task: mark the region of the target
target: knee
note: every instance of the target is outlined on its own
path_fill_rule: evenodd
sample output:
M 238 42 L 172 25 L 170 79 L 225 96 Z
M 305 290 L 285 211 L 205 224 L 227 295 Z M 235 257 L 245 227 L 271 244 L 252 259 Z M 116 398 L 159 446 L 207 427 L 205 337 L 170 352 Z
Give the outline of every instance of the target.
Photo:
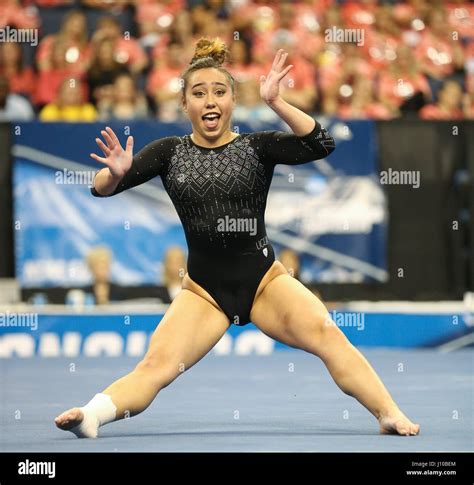
M 310 332 L 311 336 L 309 340 L 309 351 L 324 360 L 326 353 L 331 351 L 335 346 L 340 347 L 344 346 L 348 341 L 346 337 L 331 318 L 329 314 L 315 313 L 312 318 L 312 332 Z
M 162 352 L 155 351 L 153 352 L 148 352 L 140 362 L 136 366 L 135 371 L 146 375 L 155 382 L 158 387 L 163 388 L 167 386 L 181 374 L 185 370 L 183 363 L 176 362 L 176 360 Z

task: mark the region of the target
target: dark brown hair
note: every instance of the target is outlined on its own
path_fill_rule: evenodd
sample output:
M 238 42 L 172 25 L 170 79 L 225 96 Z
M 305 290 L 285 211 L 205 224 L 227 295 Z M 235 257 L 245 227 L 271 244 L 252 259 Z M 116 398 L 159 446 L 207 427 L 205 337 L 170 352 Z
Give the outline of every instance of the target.
M 210 39 L 206 37 L 201 37 L 197 43 L 193 57 L 188 67 L 181 76 L 182 82 L 182 95 L 185 96 L 185 94 L 187 83 L 191 74 L 199 69 L 208 68 L 214 68 L 225 74 L 229 81 L 233 94 L 234 92 L 234 79 L 227 69 L 223 68 L 221 65 L 229 59 L 229 51 L 225 43 L 218 38 Z

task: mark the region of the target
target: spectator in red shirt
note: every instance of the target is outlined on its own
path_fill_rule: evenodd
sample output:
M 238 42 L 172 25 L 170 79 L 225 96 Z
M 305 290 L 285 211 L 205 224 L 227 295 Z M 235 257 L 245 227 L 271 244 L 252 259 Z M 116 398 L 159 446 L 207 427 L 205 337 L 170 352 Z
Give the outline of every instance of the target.
M 147 92 L 154 101 L 158 111 L 158 117 L 164 121 L 176 121 L 183 118 L 180 95 L 181 89 L 181 75 L 185 67 L 184 63 L 185 59 L 183 55 L 184 51 L 182 46 L 177 42 L 171 42 L 168 47 L 164 58 L 160 59 L 156 59 L 154 68 L 149 75 L 147 85 Z
M 315 62 L 319 51 L 323 48 L 324 40 L 319 32 L 310 32 L 301 26 L 297 16 L 298 11 L 295 4 L 287 0 L 280 3 L 277 13 L 277 21 L 274 29 L 265 31 L 260 33 L 256 33 L 253 44 L 253 56 L 256 61 L 260 63 L 266 63 L 268 59 L 272 56 L 271 46 L 281 37 L 287 35 L 291 36 L 295 39 L 294 46 L 295 54 L 302 57 L 311 63 Z
M 54 43 L 59 40 L 64 47 L 65 51 L 65 59 L 68 64 L 73 67 L 75 72 L 85 73 L 89 66 L 91 51 L 88 41 L 86 19 L 85 14 L 77 10 L 72 10 L 65 15 L 59 32 L 56 34 L 49 35 L 42 39 L 37 49 L 36 58 L 37 64 L 39 71 L 50 70 L 51 55 Z
M 340 118 L 349 119 L 347 118 L 362 119 L 390 119 L 398 115 L 398 110 L 389 107 L 375 100 L 374 95 L 373 83 L 368 79 L 361 76 L 355 80 L 352 94 L 349 101 L 341 105 L 338 110 L 337 114 Z
M 183 50 L 182 56 L 186 59 L 192 59 L 194 52 L 194 47 L 195 39 L 193 35 L 193 25 L 190 12 L 186 10 L 183 10 L 175 14 L 173 22 L 168 33 L 161 36 L 155 44 L 152 51 L 151 56 L 152 59 L 161 59 L 166 57 L 168 44 L 172 42 L 177 42 Z
M 31 97 L 34 91 L 36 83 L 36 77 L 33 69 L 29 66 L 25 66 L 23 58 L 22 48 L 20 44 L 11 42 L 0 43 L 0 75 L 4 76 L 8 79 L 11 93 L 21 94 L 29 98 Z
M 461 38 L 474 38 L 474 5 L 469 3 L 465 0 L 451 0 L 446 7 L 449 13 L 449 22 L 453 30 L 460 33 Z
M 177 13 L 176 14 L 174 21 L 171 27 L 170 35 L 183 46 L 185 46 L 192 43 L 193 35 L 193 28 L 191 16 L 187 10 L 184 10 Z M 193 52 L 192 48 L 190 58 L 191 60 Z
M 382 71 L 379 76 L 378 83 L 378 97 L 385 105 L 389 106 L 393 109 L 398 109 L 403 104 L 413 97 L 417 92 L 421 92 L 426 102 L 432 102 L 432 93 L 428 81 L 424 75 L 419 69 L 410 47 L 405 45 L 399 45 L 396 52 L 396 59 L 389 65 L 387 70 Z
M 325 49 L 318 55 L 317 70 L 318 87 L 323 98 L 332 97 L 337 90 L 342 80 L 344 72 L 344 58 L 342 52 L 342 44 L 337 43 L 325 43 Z
M 206 36 L 210 38 L 218 37 L 228 45 L 234 40 L 234 29 L 227 17 L 218 17 L 213 10 L 209 10 L 204 13 L 205 22 L 199 21 L 200 27 L 195 33 L 194 41 L 197 41 L 199 36 Z
M 460 39 L 455 40 L 452 29 L 446 19 L 447 13 L 441 9 L 432 9 L 428 16 L 428 25 L 422 34 L 422 39 L 416 50 L 416 56 L 421 62 L 422 69 L 426 75 L 435 80 L 441 80 L 452 74 L 456 69 L 463 69 L 464 61 L 463 48 L 462 50 Z
M 57 36 L 47 53 L 42 62 L 42 68 L 38 74 L 38 82 L 33 97 L 33 103 L 39 107 L 54 101 L 57 93 L 64 79 L 73 77 L 83 79 L 85 74 L 82 70 L 82 66 L 78 66 L 77 63 L 70 63 L 67 59 L 67 54 L 69 50 L 68 44 L 64 43 L 62 37 Z M 82 87 L 84 99 L 87 99 L 88 91 L 86 83 L 82 83 Z
M 322 103 L 325 107 L 324 112 L 331 112 L 337 108 L 337 102 L 335 100 L 343 72 L 343 44 L 335 41 L 328 41 L 327 35 L 335 29 L 344 29 L 345 25 L 338 6 L 330 6 L 323 14 L 321 18 L 321 30 L 322 34 L 325 38 L 325 42 L 322 49 L 317 55 L 315 63 L 317 70 L 318 85 L 322 99 Z
M 422 119 L 441 120 L 454 120 L 463 118 L 463 112 L 461 108 L 461 104 L 463 95 L 462 89 L 460 84 L 453 80 L 446 80 L 443 84 L 439 92 L 439 98 L 436 103 L 427 105 L 420 110 L 420 116 Z
M 362 76 L 370 80 L 374 79 L 377 72 L 376 68 L 369 62 L 368 62 L 364 56 L 363 50 L 357 43 L 349 42 L 340 44 L 342 50 L 341 54 L 342 58 L 342 63 L 340 71 L 342 78 L 342 82 L 347 82 L 351 83 L 354 78 Z
M 142 46 L 148 48 L 152 47 L 164 39 L 169 39 L 169 32 L 177 14 L 184 9 L 184 4 L 183 0 L 142 0 L 136 4 L 136 11 L 135 20 L 139 29 L 140 42 Z
M 401 32 L 393 18 L 391 6 L 385 5 L 377 8 L 375 16 L 375 23 L 373 29 L 365 29 L 364 50 L 370 62 L 378 69 L 387 67 L 396 57 L 396 50 L 401 40 Z
M 254 34 L 272 31 L 275 30 L 277 13 L 277 2 L 265 0 L 255 0 L 251 1 L 237 3 L 235 7 L 230 13 L 230 17 L 232 21 L 235 31 L 240 32 L 248 36 L 253 36 Z
M 120 63 L 127 66 L 130 72 L 136 76 L 142 73 L 148 64 L 148 59 L 146 53 L 140 45 L 138 41 L 127 33 L 122 32 L 119 22 L 115 17 L 107 16 L 99 18 L 96 31 L 92 37 L 92 43 L 95 50 L 99 42 L 106 38 L 110 39 L 114 45 L 115 58 Z
M 8 25 L 21 29 L 34 29 L 39 27 L 40 21 L 37 10 L 33 7 L 22 7 L 19 0 L 2 0 L 0 10 L 0 28 L 4 28 Z
M 343 3 L 342 10 L 342 16 L 348 28 L 367 28 L 372 26 L 375 21 L 375 14 L 377 6 L 377 0 L 360 0 L 356 1 L 348 1 Z
M 227 68 L 237 82 L 245 82 L 250 80 L 254 80 L 258 82 L 260 77 L 263 73 L 263 69 L 251 60 L 251 51 L 245 41 L 241 40 L 237 40 L 232 42 L 229 49 L 230 51 L 230 64 Z
M 91 66 L 88 72 L 88 81 L 90 96 L 90 101 L 97 105 L 97 100 L 101 98 L 101 91 L 111 89 L 118 74 L 128 72 L 126 65 L 118 62 L 115 57 L 114 44 L 110 38 L 105 38 L 97 44 L 93 56 Z

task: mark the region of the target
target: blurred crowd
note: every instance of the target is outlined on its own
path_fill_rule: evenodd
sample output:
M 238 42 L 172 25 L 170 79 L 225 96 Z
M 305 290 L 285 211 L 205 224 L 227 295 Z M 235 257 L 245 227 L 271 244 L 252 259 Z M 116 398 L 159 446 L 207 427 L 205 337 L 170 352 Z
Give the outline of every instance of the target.
M 461 119 L 474 117 L 474 5 L 465 1 L 410 0 L 404 1 L 260 0 L 0 0 L 0 28 L 39 29 L 38 46 L 12 42 L 0 42 L 0 119 L 38 119 L 46 121 L 82 121 L 156 118 L 163 121 L 185 121 L 180 102 L 180 76 L 191 60 L 195 43 L 201 36 L 220 37 L 229 45 L 231 58 L 226 66 L 237 81 L 237 105 L 233 120 L 272 121 L 277 115 L 262 102 L 259 93 L 259 77 L 270 69 L 274 54 L 281 47 L 289 53 L 288 62 L 295 66 L 282 83 L 282 97 L 307 113 L 349 118 L 390 119 L 400 117 L 419 117 L 425 119 Z

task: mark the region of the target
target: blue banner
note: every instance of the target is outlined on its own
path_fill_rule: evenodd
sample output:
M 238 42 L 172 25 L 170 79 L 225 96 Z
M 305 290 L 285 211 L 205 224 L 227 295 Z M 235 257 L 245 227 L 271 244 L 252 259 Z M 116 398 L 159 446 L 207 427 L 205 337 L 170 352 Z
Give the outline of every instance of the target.
M 107 314 L 91 311 L 83 313 L 68 312 L 60 313 L 49 313 L 39 308 L 29 308 L 39 313 L 20 313 L 8 312 L 0 314 L 0 358 L 23 357 L 75 357 L 124 356 L 141 357 L 145 354 L 152 333 L 163 317 L 161 312 L 135 314 L 132 309 L 125 314 L 119 312 Z M 367 312 L 331 311 L 332 321 L 343 331 L 354 345 L 364 347 L 387 347 L 410 348 L 449 346 L 450 351 L 457 347 L 456 342 L 472 336 L 473 314 L 466 312 L 449 312 L 429 313 L 415 310 L 410 311 L 374 313 Z M 214 348 L 212 352 L 218 355 L 268 355 L 277 351 L 294 349 L 270 338 L 253 325 L 243 327 L 231 326 Z
M 186 250 L 185 238 L 176 212 L 163 188 L 159 178 L 112 198 L 99 199 L 91 196 L 89 188 L 96 170 L 102 168 L 88 155 L 92 152 L 99 153 L 95 140 L 104 124 L 73 124 L 32 122 L 14 125 L 12 129 L 14 164 L 14 206 L 16 261 L 16 273 L 23 287 L 52 286 L 84 286 L 92 281 L 85 261 L 87 253 L 95 246 L 107 245 L 113 253 L 112 282 L 123 285 L 146 285 L 163 283 L 163 255 L 169 247 L 177 245 Z M 268 235 L 278 254 L 283 248 L 293 250 L 299 259 L 301 269 L 300 276 L 303 282 L 350 282 L 385 281 L 387 212 L 385 196 L 378 181 L 376 132 L 372 121 L 320 120 L 336 139 L 337 148 L 329 158 L 299 166 L 277 165 L 269 195 L 266 216 Z M 167 124 L 148 121 L 110 124 L 123 143 L 129 134 L 134 135 L 136 151 L 155 139 L 173 135 L 182 135 L 190 132 L 189 124 Z M 261 129 L 289 130 L 281 125 L 265 125 Z M 254 131 L 243 125 L 238 126 L 240 132 Z

